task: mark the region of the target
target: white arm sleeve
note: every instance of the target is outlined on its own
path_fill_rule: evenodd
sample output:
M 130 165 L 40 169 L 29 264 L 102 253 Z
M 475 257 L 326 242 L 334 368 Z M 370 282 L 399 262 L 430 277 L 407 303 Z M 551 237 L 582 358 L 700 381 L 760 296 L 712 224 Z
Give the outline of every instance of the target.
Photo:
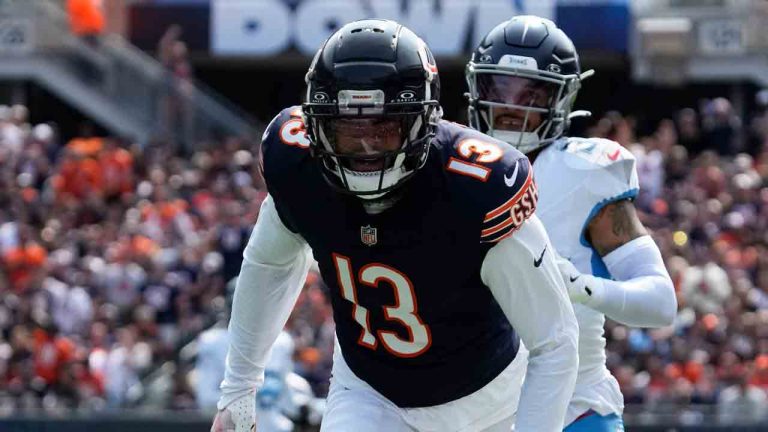
M 481 276 L 525 345 L 530 350 L 528 367 L 518 409 L 515 432 L 537 431 L 562 431 L 567 406 L 573 394 L 578 366 L 577 344 L 578 326 L 571 303 L 555 262 L 554 253 L 542 224 L 535 215 L 523 223 L 519 231 L 501 241 L 488 252 L 481 268 Z M 543 260 L 537 268 L 534 263 L 543 256 Z
M 626 325 L 638 327 L 659 327 L 672 325 L 677 312 L 677 302 L 673 284 L 664 264 L 660 251 L 650 236 L 646 235 L 635 239 L 623 245 L 602 258 L 614 280 L 600 279 L 602 283 L 591 300 L 586 304 L 591 308 L 600 311 L 610 318 Z
M 269 195 L 262 204 L 258 220 L 244 252 L 244 258 L 235 291 L 229 327 L 229 349 L 226 360 L 225 376 L 221 386 L 222 394 L 217 407 L 222 409 L 245 394 L 254 391 L 263 381 L 264 371 L 271 347 L 282 330 L 297 299 L 311 263 L 311 251 L 303 239 L 286 228 L 281 221 L 272 199 Z

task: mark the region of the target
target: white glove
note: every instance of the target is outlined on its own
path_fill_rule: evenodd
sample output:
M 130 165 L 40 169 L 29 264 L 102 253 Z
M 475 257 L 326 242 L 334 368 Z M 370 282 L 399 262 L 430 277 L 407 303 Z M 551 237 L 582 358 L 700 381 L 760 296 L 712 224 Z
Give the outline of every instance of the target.
M 250 392 L 234 401 L 224 409 L 219 411 L 215 418 L 210 432 L 256 432 L 255 396 L 254 392 Z
M 562 277 L 572 302 L 592 307 L 600 303 L 603 297 L 604 287 L 603 281 L 597 277 L 579 272 L 571 262 L 562 257 L 558 257 L 556 261 Z

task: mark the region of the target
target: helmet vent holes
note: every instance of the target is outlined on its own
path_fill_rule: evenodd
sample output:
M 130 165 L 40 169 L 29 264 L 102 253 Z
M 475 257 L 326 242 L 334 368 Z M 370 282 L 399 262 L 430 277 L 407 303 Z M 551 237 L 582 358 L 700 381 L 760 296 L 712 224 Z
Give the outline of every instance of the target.
M 358 29 L 354 29 L 350 32 L 353 33 L 358 33 L 362 31 L 362 28 L 356 28 Z

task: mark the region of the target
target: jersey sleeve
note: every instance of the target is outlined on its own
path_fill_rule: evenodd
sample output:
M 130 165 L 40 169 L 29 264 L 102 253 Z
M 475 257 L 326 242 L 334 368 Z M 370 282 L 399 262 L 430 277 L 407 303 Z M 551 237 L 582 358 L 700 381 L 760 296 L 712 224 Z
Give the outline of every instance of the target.
M 306 135 L 304 123 L 302 119 L 300 106 L 294 106 L 282 110 L 269 124 L 262 135 L 261 144 L 261 156 L 260 167 L 269 190 L 274 187 L 285 177 L 286 165 L 308 154 L 309 141 Z
M 516 159 L 510 164 L 500 166 L 497 178 L 492 178 L 492 182 L 489 186 L 491 195 L 484 207 L 487 210 L 483 216 L 482 228 L 480 234 L 481 242 L 488 243 L 495 243 L 517 231 L 528 218 L 535 213 L 538 194 L 531 164 L 525 156 Z
M 496 243 L 518 230 L 524 221 L 534 214 L 538 197 L 531 164 L 527 157 L 507 143 L 469 129 L 456 125 L 451 138 L 451 151 L 446 163 L 446 170 L 458 189 L 462 191 L 476 216 L 480 220 L 479 239 L 481 243 Z
M 631 152 L 614 141 L 597 138 L 569 138 L 557 144 L 566 153 L 561 162 L 568 165 L 568 172 L 580 176 L 572 181 L 584 183 L 581 189 L 582 197 L 576 205 L 586 206 L 581 214 L 586 214 L 581 228 L 580 243 L 585 246 L 589 244 L 585 237 L 586 229 L 595 216 L 606 206 L 614 202 L 626 199 L 634 199 L 639 192 L 639 184 L 635 157 Z
M 278 214 L 284 225 L 292 231 L 296 232 L 295 224 L 285 205 L 285 197 L 289 194 L 294 192 L 296 180 L 295 175 L 296 167 L 304 159 L 309 157 L 309 141 L 306 135 L 300 107 L 294 106 L 282 110 L 270 123 L 262 136 L 261 149 L 260 169 L 269 193 L 273 197 Z
M 639 184 L 635 157 L 631 152 L 614 141 L 598 138 L 580 139 L 570 138 L 564 150 L 576 157 L 570 159 L 571 163 L 580 165 L 586 175 L 586 186 L 595 202 L 606 204 L 621 199 L 634 198 L 639 191 Z

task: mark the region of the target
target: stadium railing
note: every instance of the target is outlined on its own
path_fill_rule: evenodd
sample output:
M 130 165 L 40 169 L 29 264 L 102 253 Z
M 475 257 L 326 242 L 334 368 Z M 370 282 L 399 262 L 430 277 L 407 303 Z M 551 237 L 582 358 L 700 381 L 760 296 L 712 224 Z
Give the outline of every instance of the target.
M 182 143 L 188 151 L 193 146 L 230 136 L 256 139 L 262 128 L 255 120 L 214 91 L 198 81 L 176 78 L 157 61 L 118 35 L 104 34 L 95 44 L 82 40 L 71 33 L 67 15 L 59 3 L 51 0 L 3 0 L 0 4 L 0 79 L 32 80 L 45 87 L 118 135 L 144 142 L 154 139 L 163 139 Z M 169 109 L 177 110 L 175 123 L 169 119 Z

